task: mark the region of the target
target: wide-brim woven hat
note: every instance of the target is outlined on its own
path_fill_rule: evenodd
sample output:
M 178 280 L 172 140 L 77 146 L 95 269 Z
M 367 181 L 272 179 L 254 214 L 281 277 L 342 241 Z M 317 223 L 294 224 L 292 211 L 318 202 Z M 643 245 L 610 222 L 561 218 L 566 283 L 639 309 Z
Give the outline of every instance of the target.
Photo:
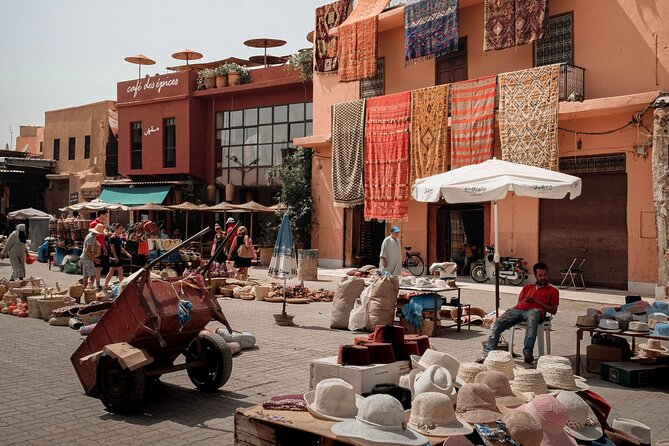
M 541 442 L 541 446 L 576 446 L 576 440 L 565 432 L 564 428 L 568 419 L 568 415 L 565 407 L 554 397 L 550 395 L 541 395 L 516 409 L 524 411 L 533 416 L 540 424 L 543 431 L 543 437 Z
M 646 444 L 650 445 L 652 439 L 650 427 L 638 421 L 625 418 L 616 418 L 611 422 L 611 427 L 622 431 L 638 440 L 642 444 Z
M 669 349 L 661 345 L 660 341 L 656 339 L 648 339 L 647 342 L 641 343 L 638 344 L 638 347 L 643 350 L 658 353 L 668 353 Z
M 576 378 L 572 371 L 571 366 L 567 366 L 563 364 L 555 364 L 551 367 L 547 367 L 541 370 L 548 388 L 573 391 L 581 391 L 588 390 L 589 386 L 582 377 Z
M 533 369 L 523 369 L 519 368 L 514 370 L 515 379 L 510 383 L 513 390 L 525 393 L 529 393 L 537 395 L 550 393 L 542 373 L 540 371 Z
M 493 350 L 488 353 L 483 363 L 487 370 L 494 371 L 498 371 L 504 373 L 508 380 L 514 380 L 514 373 L 513 371 L 516 366 L 512 356 L 509 352 L 496 350 Z
M 308 410 L 314 417 L 331 421 L 340 421 L 354 418 L 358 412 L 359 407 L 363 400 L 362 396 L 355 394 L 351 385 L 345 381 L 339 378 L 330 378 L 321 381 L 317 384 L 315 390 L 308 392 L 304 395 Z
M 409 377 L 409 388 L 414 398 L 422 393 L 431 392 L 441 393 L 447 396 L 450 400 L 452 405 L 455 405 L 457 401 L 457 393 L 451 376 L 447 369 L 439 366 L 431 366 L 425 371 L 415 369 L 410 372 Z
M 525 403 L 530 400 L 532 396 L 513 390 L 510 385 L 509 381 L 502 372 L 494 371 L 485 371 L 477 375 L 474 382 L 484 384 L 492 389 L 495 397 L 497 407 L 503 406 L 510 407 L 518 406 Z
M 545 355 L 539 357 L 537 361 L 536 370 L 541 371 L 546 367 L 549 367 L 557 363 L 566 365 L 571 367 L 571 363 L 570 359 L 562 356 L 550 355 Z
M 556 397 L 559 402 L 567 409 L 568 419 L 564 429 L 568 434 L 577 439 L 587 441 L 592 441 L 600 438 L 604 435 L 602 427 L 591 407 L 579 396 L 573 392 L 565 391 L 559 393 Z
M 364 399 L 354 420 L 349 420 L 336 423 L 331 428 L 331 432 L 338 436 L 356 438 L 356 444 L 378 446 L 378 443 L 393 445 L 420 446 L 428 442 L 426 437 L 406 428 L 404 421 L 404 410 L 400 402 L 392 396 L 383 394 L 375 394 Z
M 631 321 L 629 324 L 627 331 L 624 332 L 627 334 L 631 334 L 648 333 L 650 332 L 650 328 L 648 324 L 648 323 L 640 321 Z
M 456 415 L 461 419 L 471 423 L 487 423 L 499 420 L 504 416 L 497 409 L 494 393 L 487 385 L 478 383 L 473 383 L 462 386 L 457 394 Z
M 411 410 L 405 410 L 405 421 L 409 429 L 424 435 L 440 437 L 445 437 L 459 435 L 466 435 L 473 432 L 473 427 L 467 422 L 457 418 L 447 396 L 440 393 L 430 392 L 419 394 L 413 401 Z
M 424 370 L 433 365 L 438 365 L 447 369 L 452 377 L 456 377 L 459 371 L 460 363 L 456 358 L 449 354 L 431 349 L 427 349 L 421 356 L 415 355 L 410 355 L 411 364 L 413 369 Z M 456 383 L 456 387 L 460 385 Z
M 599 324 L 595 331 L 607 332 L 612 333 L 618 333 L 622 331 L 619 324 L 618 320 L 612 319 L 600 319 Z
M 524 411 L 514 410 L 505 414 L 502 420 L 505 424 L 509 433 L 514 440 L 523 446 L 540 446 L 543 438 L 543 431 L 539 422 L 531 415 Z
M 577 327 L 586 327 L 588 328 L 597 326 L 597 323 L 594 317 L 586 315 L 582 315 L 577 317 L 576 324 Z
M 456 380 L 456 381 L 460 386 L 467 383 L 473 383 L 476 376 L 480 373 L 486 370 L 485 365 L 473 362 L 468 362 L 466 363 L 461 363 Z

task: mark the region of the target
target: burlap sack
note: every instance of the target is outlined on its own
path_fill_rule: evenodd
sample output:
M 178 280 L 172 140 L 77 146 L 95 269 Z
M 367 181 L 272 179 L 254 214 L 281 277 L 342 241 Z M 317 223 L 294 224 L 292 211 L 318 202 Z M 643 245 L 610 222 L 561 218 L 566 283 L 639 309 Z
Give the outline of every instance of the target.
M 383 277 L 375 281 L 371 286 L 371 295 L 368 304 L 367 310 L 368 317 L 366 327 L 367 331 L 373 331 L 376 325 L 386 325 L 393 324 L 397 298 L 399 291 L 399 278 L 395 276 Z
M 358 277 L 345 276 L 340 282 L 335 292 L 332 303 L 331 323 L 329 327 L 339 329 L 348 329 L 350 313 L 354 306 L 355 301 L 361 294 L 365 287 L 364 280 Z

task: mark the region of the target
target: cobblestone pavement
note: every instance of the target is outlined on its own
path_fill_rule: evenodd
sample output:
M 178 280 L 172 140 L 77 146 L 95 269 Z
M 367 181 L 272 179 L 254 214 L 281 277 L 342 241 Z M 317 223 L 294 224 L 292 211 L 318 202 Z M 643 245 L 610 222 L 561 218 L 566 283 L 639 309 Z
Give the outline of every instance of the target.
M 139 414 L 124 416 L 108 413 L 99 400 L 84 395 L 69 358 L 81 341 L 81 336 L 66 327 L 53 327 L 40 320 L 0 315 L 0 332 L 3 338 L 0 359 L 0 444 L 89 444 L 93 441 L 102 444 L 171 444 L 231 445 L 234 441 L 233 415 L 236 408 L 257 404 L 274 395 L 308 391 L 309 363 L 313 359 L 336 354 L 338 345 L 352 342 L 353 333 L 329 329 L 330 304 L 289 305 L 289 312 L 295 315 L 296 327 L 279 327 L 274 324 L 272 314 L 279 311 L 281 304 L 226 299 L 219 301 L 234 328 L 251 331 L 257 336 L 258 349 L 243 352 L 235 357 L 232 377 L 219 393 L 205 394 L 197 392 L 184 371 L 162 376 L 160 384 L 148 388 L 146 400 Z M 629 389 L 602 381 L 593 375 L 587 375 L 593 390 L 607 398 L 614 406 L 611 416 L 624 416 L 642 421 L 653 428 L 654 440 L 669 438 L 669 427 L 666 422 L 667 388 Z M 564 300 L 555 319 L 552 348 L 554 354 L 574 357 L 575 343 L 574 319 L 593 303 Z M 485 339 L 487 331 L 480 327 L 458 333 L 452 328 L 433 340 L 433 346 L 442 351 L 451 352 L 462 361 L 472 361 L 481 354 L 480 342 Z M 490 288 L 480 289 L 468 286 L 463 292 L 462 301 L 491 309 L 493 300 Z M 36 264 L 29 266 L 29 274 L 44 277 L 50 286 L 57 280 L 64 286 L 72 283 L 74 278 Z M 333 288 L 338 278 L 323 276 L 321 281 L 306 283 L 311 287 Z M 516 292 L 502 295 L 502 309 L 516 301 Z M 4 260 L 0 264 L 0 277 L 9 277 L 9 264 Z M 256 269 L 251 276 L 260 277 L 265 273 Z M 514 291 L 518 288 L 503 288 L 503 291 Z M 218 323 L 211 323 L 210 327 L 215 329 Z

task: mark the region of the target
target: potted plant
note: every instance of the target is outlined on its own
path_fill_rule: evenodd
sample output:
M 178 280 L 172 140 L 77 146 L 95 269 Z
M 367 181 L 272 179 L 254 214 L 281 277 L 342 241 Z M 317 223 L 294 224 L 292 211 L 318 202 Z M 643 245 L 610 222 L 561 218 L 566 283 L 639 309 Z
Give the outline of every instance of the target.
M 228 79 L 228 84 L 232 86 L 251 82 L 250 75 L 248 69 L 245 67 L 235 63 L 227 63 L 222 66 L 227 71 Z
M 228 70 L 226 66 L 227 65 L 221 65 L 215 69 L 216 73 L 215 81 L 216 85 L 216 88 L 228 87 Z
M 198 73 L 198 89 L 210 89 L 216 87 L 216 70 L 207 68 L 202 70 Z M 203 88 L 199 88 L 201 84 Z
M 261 224 L 261 233 L 257 240 L 258 244 L 260 245 L 259 256 L 260 264 L 267 267 L 270 263 L 279 229 L 281 220 L 279 214 L 274 214 Z
M 311 48 L 307 48 L 290 55 L 286 64 L 286 69 L 292 69 L 298 71 L 302 80 L 307 81 L 312 80 L 313 76 L 313 52 Z

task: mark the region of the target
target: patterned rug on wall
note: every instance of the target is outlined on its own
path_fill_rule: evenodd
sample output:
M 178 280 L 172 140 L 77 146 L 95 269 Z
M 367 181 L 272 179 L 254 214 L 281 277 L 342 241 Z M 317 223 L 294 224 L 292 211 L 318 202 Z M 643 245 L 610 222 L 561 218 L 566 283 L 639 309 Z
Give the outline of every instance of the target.
M 350 12 L 351 4 L 351 0 L 338 0 L 338 1 L 319 7 L 316 10 L 314 45 L 315 63 L 315 70 L 321 72 L 330 72 L 337 71 L 338 67 L 338 37 L 329 35 L 330 29 L 337 27 L 347 18 Z
M 500 93 L 499 110 L 499 121 L 502 156 L 503 160 L 558 171 L 558 147 L 557 140 L 559 89 L 558 85 L 559 73 L 559 63 L 508 73 L 503 73 L 498 76 Z
M 451 84 L 451 151 L 450 164 L 452 169 L 472 164 L 480 163 L 493 157 L 494 143 L 494 122 L 495 114 L 496 76 L 485 77 Z
M 400 93 L 367 99 L 365 133 L 364 218 L 368 220 L 374 218 L 381 220 L 408 219 L 409 181 L 409 140 L 410 104 L 411 92 Z
M 543 37 L 547 16 L 547 0 L 485 0 L 484 11 L 484 51 L 505 49 L 512 46 L 530 43 Z
M 332 178 L 334 205 L 338 207 L 351 207 L 362 204 L 364 200 L 363 177 L 364 163 L 363 148 L 365 113 L 365 100 L 359 100 L 350 102 L 333 105 L 332 118 Z
M 377 22 L 378 16 L 388 4 L 390 0 L 360 0 L 343 24 L 339 26 L 338 46 L 339 50 L 339 68 L 338 73 L 340 82 L 354 81 L 366 78 L 372 78 L 376 76 L 377 64 Z
M 411 100 L 410 163 L 411 168 L 409 185 L 412 186 L 416 178 L 423 178 L 448 171 L 449 160 L 448 110 L 449 85 L 435 86 L 412 91 Z
M 458 12 L 459 0 L 419 0 L 407 3 L 404 10 L 405 42 L 405 62 L 414 62 L 421 59 L 436 57 L 458 50 L 459 24 L 459 17 Z

